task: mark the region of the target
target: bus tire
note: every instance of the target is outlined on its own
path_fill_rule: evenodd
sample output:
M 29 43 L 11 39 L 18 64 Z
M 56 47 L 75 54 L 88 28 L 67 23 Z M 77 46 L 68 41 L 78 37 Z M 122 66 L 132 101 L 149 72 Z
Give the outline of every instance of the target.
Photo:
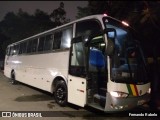
M 67 102 L 67 87 L 65 82 L 61 80 L 62 81 L 58 81 L 56 84 L 54 94 L 55 100 L 59 105 L 63 107 L 66 106 Z
M 13 70 L 11 73 L 11 83 L 12 85 L 16 85 L 17 83 L 17 81 L 15 79 L 15 72 Z

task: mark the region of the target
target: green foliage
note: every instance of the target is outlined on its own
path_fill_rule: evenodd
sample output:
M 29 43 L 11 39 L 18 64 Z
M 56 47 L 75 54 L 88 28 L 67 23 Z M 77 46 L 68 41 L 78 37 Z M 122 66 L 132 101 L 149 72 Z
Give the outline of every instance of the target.
M 51 20 L 56 23 L 57 26 L 64 24 L 70 21 L 69 19 L 66 19 L 66 13 L 64 9 L 64 4 L 65 3 L 61 2 L 59 7 L 57 9 L 53 10 L 53 11 L 50 15 Z
M 85 7 L 83 8 L 78 6 L 78 8 L 77 6 L 78 12 L 76 17 L 77 19 L 90 15 L 91 14 L 89 8 L 90 7 Z
M 61 2 L 59 7 L 52 12 L 51 15 L 49 15 L 41 10 L 37 9 L 36 9 L 34 14 L 32 15 L 29 14 L 21 9 L 16 13 L 12 12 L 8 12 L 0 23 L 0 52 L 1 50 L 0 56 L 3 56 L 4 58 L 5 50 L 8 44 L 18 41 L 36 34 L 44 31 L 55 27 L 65 23 L 69 22 L 69 19 L 66 18 L 66 13 L 64 9 L 64 5 L 63 2 Z
M 108 1 L 88 1 L 88 6 L 83 8 L 81 7 L 77 7 L 78 11 L 76 18 L 79 18 L 84 17 L 90 15 L 99 14 L 108 13 L 110 10 L 110 2 Z
M 56 26 L 55 23 L 53 23 L 50 19 L 49 15 L 46 13 L 38 9 L 36 9 L 36 10 L 33 17 L 34 17 L 33 25 L 32 26 L 33 28 L 31 29 L 35 30 L 31 32 L 35 34 L 36 34 L 44 31 L 52 28 Z
M 8 44 L 10 39 L 5 36 L 5 35 L 1 33 L 1 30 L 0 33 L 0 60 L 4 58 L 5 54 L 5 50 Z
M 33 16 L 28 14 L 28 13 L 22 11 L 24 10 L 20 9 L 19 10 L 17 14 L 15 14 L 12 12 L 7 13 L 3 21 L 0 22 L 0 29 L 5 36 L 10 37 L 10 43 L 17 41 L 18 41 L 25 38 L 35 34 L 43 31 L 48 29 L 52 27 L 54 27 L 53 24 L 50 19 L 48 15 L 42 11 L 38 10 L 36 10 L 34 15 Z

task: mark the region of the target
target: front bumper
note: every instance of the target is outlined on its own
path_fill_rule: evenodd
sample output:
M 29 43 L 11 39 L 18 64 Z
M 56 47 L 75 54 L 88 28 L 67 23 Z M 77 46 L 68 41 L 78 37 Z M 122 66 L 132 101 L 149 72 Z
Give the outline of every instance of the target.
M 111 93 L 107 93 L 106 101 L 105 110 L 103 111 L 107 112 L 111 112 L 122 111 L 130 110 L 140 105 L 142 105 L 150 100 L 150 94 L 147 93 L 147 94 L 140 96 L 135 97 L 119 98 L 114 97 L 109 94 Z

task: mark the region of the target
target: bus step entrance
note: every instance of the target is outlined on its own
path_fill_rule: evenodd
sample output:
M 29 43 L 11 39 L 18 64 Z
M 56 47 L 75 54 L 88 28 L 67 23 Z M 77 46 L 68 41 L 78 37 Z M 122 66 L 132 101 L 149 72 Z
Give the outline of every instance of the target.
M 105 88 L 100 88 L 99 91 L 99 95 L 107 97 L 106 96 L 107 89 Z
M 98 103 L 101 107 L 105 107 L 106 97 L 98 94 L 95 94 L 93 100 L 94 103 Z

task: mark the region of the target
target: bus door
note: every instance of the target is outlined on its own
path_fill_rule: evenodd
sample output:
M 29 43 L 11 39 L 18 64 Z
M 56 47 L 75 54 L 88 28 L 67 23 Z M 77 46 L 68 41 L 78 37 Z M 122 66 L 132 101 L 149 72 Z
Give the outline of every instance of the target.
M 88 100 L 89 104 L 90 105 L 97 108 L 102 109 L 104 109 L 106 100 L 107 86 L 107 71 L 106 67 L 105 50 L 105 44 L 104 39 L 102 35 L 101 35 L 91 38 L 89 43 L 88 58 L 88 75 L 90 79 L 88 81 L 88 90 L 89 88 L 88 96 L 90 96 Z
M 87 84 L 86 79 L 86 75 L 85 58 L 85 51 L 83 46 L 82 37 L 78 37 L 73 39 L 72 38 L 70 53 L 69 67 L 68 84 L 68 102 L 79 106 L 84 107 L 86 103 L 86 88 Z

